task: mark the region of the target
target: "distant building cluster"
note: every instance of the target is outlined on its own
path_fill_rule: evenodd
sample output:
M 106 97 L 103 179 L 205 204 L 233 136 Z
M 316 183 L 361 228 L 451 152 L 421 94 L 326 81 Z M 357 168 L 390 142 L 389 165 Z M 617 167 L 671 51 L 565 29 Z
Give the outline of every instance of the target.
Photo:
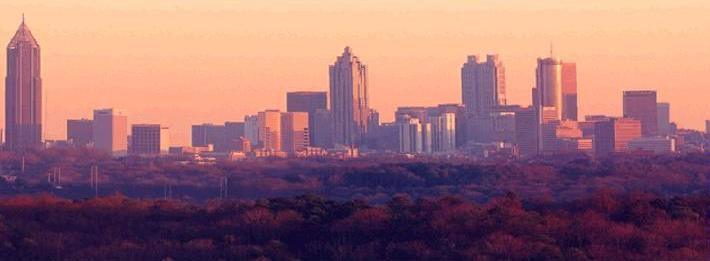
M 40 76 L 40 47 L 23 20 L 7 48 L 5 148 L 11 150 L 39 149 L 49 146 L 89 147 L 117 156 L 128 155 L 154 156 L 173 154 L 192 155 L 196 157 L 237 159 L 267 157 L 356 157 L 362 153 L 374 153 L 418 155 L 455 155 L 527 157 L 565 153 L 583 153 L 600 156 L 621 152 L 663 153 L 704 151 L 708 134 L 678 129 L 671 121 L 669 103 L 658 102 L 657 92 L 652 90 L 624 91 L 622 116 L 588 115 L 582 119 L 578 116 L 577 65 L 554 57 L 538 58 L 535 72 L 536 80 L 531 91 L 531 106 L 510 105 L 506 96 L 506 75 L 504 65 L 498 55 L 468 56 L 461 68 L 461 103 L 430 106 L 402 106 L 396 109 L 393 122 L 380 122 L 380 114 L 370 107 L 369 94 L 368 67 L 348 46 L 329 68 L 329 91 L 299 91 L 286 93 L 286 111 L 268 109 L 244 116 L 243 120 L 192 125 L 191 147 L 170 147 L 169 128 L 161 124 L 149 123 L 128 125 L 127 116 L 111 109 L 96 109 L 92 119 L 68 119 L 66 141 L 44 141 L 42 137 L 42 80 Z M 710 132 L 710 121 L 706 121 L 706 132 Z

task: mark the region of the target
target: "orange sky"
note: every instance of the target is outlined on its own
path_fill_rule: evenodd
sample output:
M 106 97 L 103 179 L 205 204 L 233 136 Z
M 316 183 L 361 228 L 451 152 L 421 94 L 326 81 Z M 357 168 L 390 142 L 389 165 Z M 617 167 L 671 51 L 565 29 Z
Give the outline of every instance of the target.
M 550 42 L 554 42 L 556 55 L 578 65 L 580 114 L 620 114 L 622 89 L 655 89 L 659 91 L 659 100 L 671 102 L 672 118 L 682 127 L 704 129 L 704 120 L 710 118 L 710 1 L 606 0 L 585 1 L 403 0 L 316 1 L 312 0 L 255 1 L 221 0 L 0 0 L 0 42 L 9 42 L 20 21 L 21 13 L 25 11 L 28 24 L 42 47 L 44 93 L 47 98 L 46 138 L 65 138 L 66 118 L 91 117 L 92 108 L 114 107 L 129 115 L 129 123 L 160 123 L 171 126 L 173 144 L 189 145 L 189 125 L 196 123 L 241 120 L 244 115 L 268 108 L 285 109 L 285 92 L 300 90 L 328 90 L 328 67 L 348 44 L 369 67 L 371 105 L 388 121 L 397 105 L 430 105 L 460 101 L 459 68 L 469 54 L 499 53 L 507 69 L 508 95 L 510 103 L 529 104 L 530 89 L 534 83 L 535 58 L 548 54 Z M 6 64 L 2 62 L 0 68 L 4 78 Z

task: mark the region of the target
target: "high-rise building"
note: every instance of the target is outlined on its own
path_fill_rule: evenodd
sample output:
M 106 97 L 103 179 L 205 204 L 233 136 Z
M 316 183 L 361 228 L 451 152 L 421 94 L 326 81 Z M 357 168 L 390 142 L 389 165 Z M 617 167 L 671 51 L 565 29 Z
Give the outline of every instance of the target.
M 228 143 L 226 139 L 226 130 L 224 125 L 220 125 L 205 123 L 206 124 L 193 125 L 191 130 L 192 146 L 195 147 L 208 147 L 212 145 L 215 152 L 227 152 Z
M 361 144 L 367 135 L 370 110 L 368 102 L 368 91 L 367 68 L 360 60 L 357 56 L 353 55 L 352 51 L 350 47 L 346 47 L 342 55 L 338 57 L 335 63 L 329 67 L 330 83 L 331 109 L 334 125 L 334 143 L 348 146 Z
M 281 114 L 281 142 L 282 150 L 290 154 L 293 154 L 298 151 L 305 149 L 310 146 L 309 131 L 309 114 L 306 112 L 286 112 Z
M 629 149 L 628 143 L 635 139 L 642 137 L 642 124 L 639 120 L 628 118 L 611 118 L 609 119 L 595 122 L 594 133 L 594 150 L 596 155 L 605 155 L 614 152 L 623 152 Z
M 657 103 L 657 113 L 658 131 L 659 135 L 663 136 L 667 136 L 673 134 L 671 133 L 670 112 L 670 104 L 668 103 Z
M 422 125 L 419 119 L 411 118 L 406 121 L 404 121 L 397 123 L 399 127 L 399 135 L 400 145 L 399 152 L 404 153 L 410 153 L 415 154 L 422 153 L 423 151 Z
M 258 113 L 259 133 L 259 139 L 258 139 L 260 148 L 261 148 L 267 151 L 282 151 L 281 136 L 281 112 L 278 110 L 268 110 Z
M 657 94 L 656 91 L 651 91 L 643 90 L 641 91 L 623 91 L 623 116 L 627 118 L 631 118 L 639 120 L 641 123 L 642 131 L 642 135 L 647 137 L 659 135 L 658 128 Z
M 554 119 L 558 120 L 562 120 L 563 106 L 562 79 L 562 61 L 554 58 L 539 58 L 536 73 L 536 89 L 535 93 L 537 97 L 534 97 L 534 104 L 538 105 L 540 110 L 541 109 L 546 107 L 554 109 Z
M 505 70 L 503 65 L 497 55 L 487 55 L 486 61 L 479 61 L 478 56 L 468 56 L 468 61 L 461 67 L 462 95 L 462 101 L 468 111 L 478 114 L 484 114 L 499 106 L 506 104 L 506 93 Z
M 706 120 L 705 124 L 706 128 L 706 134 L 710 134 L 710 120 Z
M 330 111 L 325 109 L 318 109 L 314 114 L 314 127 L 317 132 L 313 136 L 314 138 L 311 142 L 313 146 L 324 148 L 332 148 L 334 144 L 333 145 L 333 140 L 334 136 L 333 131 L 334 126 L 333 124 L 332 115 Z
M 243 149 L 242 142 L 241 138 L 245 136 L 245 122 L 225 122 L 225 133 L 226 151 L 242 151 Z
M 287 112 L 307 112 L 308 114 L 309 132 L 310 130 L 309 139 L 311 140 L 315 140 L 315 136 L 318 135 L 318 130 L 315 125 L 315 114 L 318 109 L 327 109 L 327 92 L 318 92 L 302 91 L 300 92 L 291 92 L 287 93 Z
M 133 124 L 131 130 L 131 144 L 129 153 L 136 155 L 155 155 L 168 154 L 170 146 L 169 139 L 169 128 L 158 124 Z
M 5 109 L 6 147 L 12 150 L 37 149 L 42 148 L 42 83 L 40 67 L 40 47 L 27 26 L 23 18 L 22 22 L 7 47 L 7 72 L 5 82 Z
M 522 109 L 515 114 L 515 139 L 521 156 L 533 156 L 539 154 L 540 144 L 540 123 L 537 108 L 528 107 Z
M 258 147 L 259 145 L 259 128 L 258 115 L 247 115 L 244 119 L 244 137 L 250 141 L 250 145 L 253 147 Z
M 114 109 L 100 109 L 94 110 L 93 119 L 93 134 L 94 146 L 97 150 L 119 156 L 127 153 L 128 144 L 127 125 L 127 117 L 118 113 L 114 113 Z
M 83 147 L 93 143 L 93 121 L 89 119 L 68 119 L 67 122 L 67 141 L 73 145 Z
M 192 126 L 191 139 L 193 147 L 208 147 L 211 145 L 214 151 L 223 153 L 233 151 L 237 151 L 241 150 L 241 137 L 245 136 L 246 127 L 244 122 L 225 122 L 224 125 L 220 125 L 207 123 Z
M 562 69 L 561 73 L 562 81 L 562 120 L 569 120 L 578 121 L 578 106 L 577 83 L 577 72 L 575 63 L 562 63 Z
M 432 142 L 432 148 L 433 152 L 442 153 L 453 153 L 456 149 L 456 114 L 451 112 L 445 112 L 430 118 L 431 124 Z

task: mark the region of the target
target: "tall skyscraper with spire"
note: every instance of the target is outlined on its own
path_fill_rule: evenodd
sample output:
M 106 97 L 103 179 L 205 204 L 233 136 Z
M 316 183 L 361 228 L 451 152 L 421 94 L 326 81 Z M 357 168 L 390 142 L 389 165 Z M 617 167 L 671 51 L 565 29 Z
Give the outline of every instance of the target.
M 368 100 L 368 92 L 367 67 L 360 60 L 357 56 L 353 55 L 352 51 L 350 47 L 346 47 L 342 55 L 338 57 L 335 63 L 329 67 L 331 104 L 332 116 L 334 124 L 334 143 L 349 146 L 357 146 L 363 142 L 368 130 L 368 122 L 370 111 Z
M 5 81 L 6 143 L 6 147 L 12 150 L 39 149 L 42 145 L 42 81 L 40 75 L 40 47 L 27 26 L 23 15 L 22 23 L 7 47 L 7 72 Z

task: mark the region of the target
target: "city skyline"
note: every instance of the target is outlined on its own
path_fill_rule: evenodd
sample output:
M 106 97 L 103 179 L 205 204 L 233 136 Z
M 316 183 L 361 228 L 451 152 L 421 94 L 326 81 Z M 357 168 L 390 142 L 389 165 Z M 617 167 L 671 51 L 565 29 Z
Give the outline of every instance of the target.
M 696 23 L 697 13 L 709 8 L 705 3 L 684 2 L 678 5 L 654 3 L 660 6 L 659 10 L 679 9 L 691 15 L 660 27 L 684 37 L 684 41 L 664 39 L 660 45 L 629 48 L 630 39 L 655 39 L 652 28 L 632 22 L 621 23 L 621 27 L 639 32 L 618 43 L 622 30 L 602 29 L 602 33 L 612 33 L 605 41 L 593 36 L 588 40 L 601 45 L 585 54 L 578 52 L 586 46 L 569 39 L 588 34 L 567 27 L 570 37 L 545 35 L 556 30 L 531 31 L 530 41 L 511 43 L 503 40 L 507 38 L 493 32 L 481 33 L 498 36 L 482 42 L 469 31 L 453 26 L 451 32 L 464 34 L 455 41 L 436 46 L 408 41 L 398 41 L 395 49 L 382 47 L 382 34 L 368 41 L 351 30 L 343 29 L 345 36 L 319 44 L 324 50 L 307 49 L 301 53 L 294 53 L 271 43 L 261 35 L 250 38 L 237 29 L 221 26 L 205 29 L 203 36 L 251 46 L 258 41 L 266 46 L 249 55 L 244 48 L 225 49 L 220 43 L 214 46 L 224 57 L 215 56 L 216 52 L 196 60 L 196 65 L 205 69 L 188 70 L 185 66 L 186 58 L 193 57 L 195 52 L 182 43 L 153 51 L 140 50 L 130 56 L 135 62 L 118 57 L 127 50 L 106 44 L 105 33 L 88 39 L 80 33 L 95 30 L 109 23 L 99 19 L 94 25 L 72 31 L 66 28 L 80 24 L 78 19 L 48 19 L 40 14 L 49 10 L 63 9 L 62 4 L 28 7 L 18 4 L 3 4 L 0 31 L 8 39 L 16 28 L 21 10 L 28 12 L 28 22 L 37 38 L 43 43 L 43 72 L 47 112 L 46 139 L 62 139 L 65 135 L 65 118 L 89 118 L 92 109 L 112 106 L 126 113 L 131 123 L 155 122 L 170 126 L 177 144 L 188 145 L 190 125 L 203 122 L 239 121 L 246 115 L 268 108 L 277 108 L 285 111 L 285 92 L 290 91 L 327 91 L 327 73 L 324 68 L 343 47 L 351 44 L 370 67 L 371 108 L 379 110 L 384 122 L 392 121 L 397 106 L 429 106 L 442 103 L 460 103 L 460 87 L 457 75 L 463 58 L 472 54 L 498 53 L 506 66 L 508 104 L 529 105 L 529 89 L 534 83 L 534 62 L 537 57 L 544 57 L 550 41 L 555 42 L 557 58 L 577 62 L 580 118 L 589 114 L 604 114 L 621 116 L 622 90 L 651 89 L 659 92 L 659 102 L 670 102 L 673 106 L 671 119 L 683 127 L 702 129 L 707 108 L 700 98 L 685 94 L 706 88 L 708 84 L 700 75 L 707 73 L 708 63 L 705 59 L 689 59 L 708 54 L 707 47 L 698 47 L 707 26 Z M 175 23 L 159 23 L 145 15 L 164 10 L 164 6 L 151 6 L 143 11 L 130 8 L 129 2 L 97 8 L 106 14 L 126 13 L 135 15 L 149 27 L 122 41 L 132 46 L 141 40 L 157 38 L 162 29 L 175 27 Z M 207 105 L 193 110 L 178 102 L 196 89 L 201 87 Z M 648 19 L 659 11 L 635 7 L 627 3 L 618 3 L 621 9 L 640 10 L 638 16 Z M 202 17 L 215 5 L 207 2 L 203 8 L 178 15 Z M 290 43 L 303 43 L 312 34 L 296 31 Z M 425 34 L 405 28 L 409 35 L 398 35 L 397 39 L 419 39 Z M 225 82 L 207 86 L 195 84 L 206 77 Z M 264 70 L 266 65 L 272 66 L 274 78 L 261 73 L 247 75 L 257 70 Z M 574 7 L 571 12 L 586 15 L 602 11 Z M 117 23 L 118 34 L 137 25 Z M 667 51 L 669 46 L 679 46 L 682 41 L 685 50 L 672 53 Z M 168 39 L 184 39 L 186 33 L 167 33 Z M 110 58 L 111 64 L 100 62 L 92 68 L 96 61 L 92 56 Z M 663 62 L 672 58 L 682 68 L 670 68 Z M 164 102 L 148 102 L 163 95 L 166 90 L 171 91 Z M 93 4 L 79 4 L 85 12 L 97 9 Z M 390 4 L 381 7 L 382 13 L 393 13 L 394 7 Z M 616 4 L 603 3 L 599 10 L 615 9 Z M 153 80 L 145 81 L 146 73 L 140 69 L 151 69 Z M 521 8 L 515 12 L 533 13 L 541 10 Z M 261 25 L 275 30 L 277 39 L 282 39 L 284 31 Z M 181 118 L 165 113 L 173 111 L 185 112 Z M 462 15 L 449 7 L 440 7 L 455 15 Z M 338 36 L 335 30 L 325 30 L 325 35 Z M 473 13 L 482 12 L 476 7 L 466 6 Z M 431 14 L 419 7 L 413 13 Z M 261 12 L 246 6 L 244 12 Z M 206 70 L 216 66 L 227 67 L 212 71 Z M 281 66 L 275 64 L 279 57 L 284 62 Z M 403 62 L 417 62 L 418 68 Z M 105 91 L 111 91 L 112 97 L 104 97 Z M 129 67 L 142 63 L 149 67 Z M 296 13 L 310 12 L 301 7 Z M 608 95 L 593 95 L 597 90 Z M 331 6 L 324 6 L 328 10 L 339 10 Z M 355 6 L 355 14 L 364 7 Z M 493 4 L 488 4 L 491 9 L 500 8 Z M 212 20 L 225 18 L 217 14 Z M 613 12 L 607 16 L 619 19 Z M 216 29 L 223 30 L 221 34 L 214 34 Z M 191 26 L 186 32 L 195 34 Z M 410 93 L 394 97 L 395 93 Z M 247 71 L 244 66 L 255 65 Z M 295 68 L 293 63 L 304 63 Z M 235 41 L 238 34 L 242 41 Z

